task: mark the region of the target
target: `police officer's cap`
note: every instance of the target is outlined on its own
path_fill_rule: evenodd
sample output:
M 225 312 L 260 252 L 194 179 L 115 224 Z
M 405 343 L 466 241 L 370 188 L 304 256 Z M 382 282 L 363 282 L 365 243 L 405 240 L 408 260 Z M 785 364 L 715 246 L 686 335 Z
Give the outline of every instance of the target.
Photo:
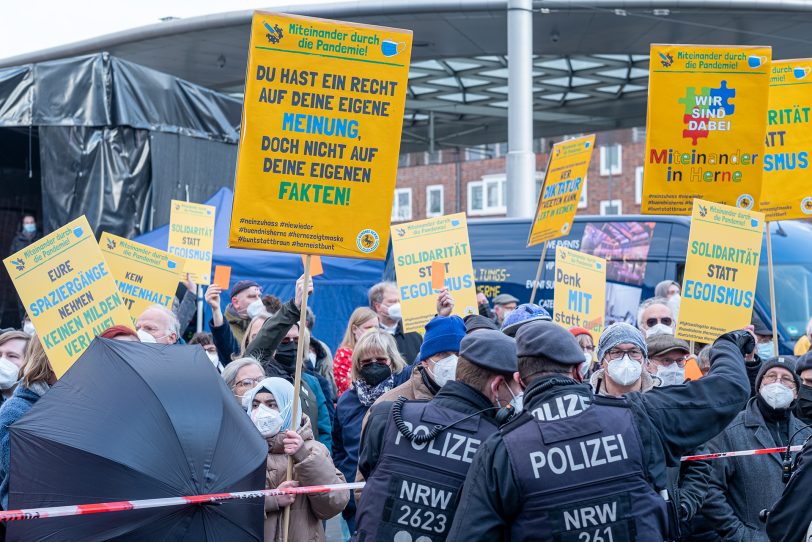
M 516 334 L 517 356 L 538 357 L 557 363 L 567 365 L 577 365 L 584 362 L 584 353 L 577 340 L 569 331 L 557 324 L 549 321 L 535 321 L 522 326 Z
M 467 335 L 461 340 L 459 356 L 476 365 L 498 373 L 513 373 L 518 371 L 517 352 L 515 341 L 499 331 L 486 329 Z

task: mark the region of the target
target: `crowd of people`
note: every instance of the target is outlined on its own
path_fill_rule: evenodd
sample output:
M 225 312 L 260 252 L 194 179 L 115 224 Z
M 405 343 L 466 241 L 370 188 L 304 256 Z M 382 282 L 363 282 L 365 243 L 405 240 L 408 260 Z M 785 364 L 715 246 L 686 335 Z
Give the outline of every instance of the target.
M 313 334 L 315 315 L 308 309 L 305 328 L 300 329 L 303 294 L 318 295 L 303 277 L 297 280 L 294 298 L 286 301 L 264 294 L 256 281 L 240 280 L 227 292 L 211 284 L 204 296 L 213 313 L 206 332 L 182 339 L 193 314 L 193 283 L 170 309 L 153 305 L 136 318 L 135 331 L 119 325 L 104 331 L 102 338 L 165 344 L 183 343 L 202 348 L 268 445 L 266 488 L 279 488 L 366 481 L 362 490 L 265 498 L 265 541 L 282 540 L 284 509 L 290 509 L 290 541 L 325 540 L 325 520 L 341 515 L 345 539 L 411 541 L 561 540 L 718 541 L 801 540 L 812 518 L 802 484 L 783 476 L 794 454 L 770 454 L 682 461 L 683 456 L 802 445 L 812 431 L 812 351 L 796 356 L 776 355 L 769 326 L 757 319 L 746 329 L 721 335 L 712 345 L 695 346 L 675 337 L 681 285 L 665 280 L 639 308 L 636 325 L 618 321 L 598 335 L 578 326 L 568 330 L 554 323 L 545 309 L 502 293 L 491 301 L 479 294 L 480 313 L 463 318 L 453 315 L 454 299 L 445 288 L 436 298 L 436 314 L 421 333 L 404 333 L 397 284 L 383 281 L 369 289 L 367 305 L 354 310 L 335 354 Z M 0 502 L 8 509 L 10 461 L 25 461 L 9 453 L 9 430 L 58 380 L 29 322 L 25 330 L 8 330 L 0 335 Z M 298 344 L 304 351 L 298 412 L 293 411 Z M 694 362 L 702 377 L 686 378 L 686 366 Z M 292 480 L 286 476 L 289 458 L 294 462 Z

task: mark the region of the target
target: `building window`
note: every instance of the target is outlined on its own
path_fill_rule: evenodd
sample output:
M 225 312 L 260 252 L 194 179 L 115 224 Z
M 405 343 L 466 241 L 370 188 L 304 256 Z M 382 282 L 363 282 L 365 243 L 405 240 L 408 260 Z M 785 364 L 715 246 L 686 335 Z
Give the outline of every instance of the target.
M 644 166 L 639 166 L 635 168 L 635 203 L 639 205 L 642 203 L 643 183 L 643 178 Z
M 410 220 L 412 219 L 412 188 L 399 188 L 395 189 L 391 219 L 391 221 L 396 222 Z
M 444 213 L 444 189 L 443 185 L 431 185 L 426 188 L 426 217 L 433 217 L 442 216 Z
M 588 206 L 587 191 L 588 186 L 586 176 L 583 181 L 583 186 L 578 204 L 577 203 L 577 208 L 580 209 L 586 208 Z
M 622 215 L 622 201 L 618 199 L 614 200 L 604 200 L 600 202 L 600 215 Z
M 536 171 L 535 190 L 535 198 L 538 202 L 545 180 L 545 172 L 541 171 Z
M 619 144 L 615 144 L 610 146 L 600 146 L 600 176 L 617 175 L 622 174 L 622 146 Z
M 506 178 L 504 174 L 482 176 L 482 180 L 468 183 L 468 214 L 473 215 L 481 215 L 506 214 Z
M 646 136 L 646 127 L 634 127 L 632 130 L 632 140 L 636 143 L 645 142 Z

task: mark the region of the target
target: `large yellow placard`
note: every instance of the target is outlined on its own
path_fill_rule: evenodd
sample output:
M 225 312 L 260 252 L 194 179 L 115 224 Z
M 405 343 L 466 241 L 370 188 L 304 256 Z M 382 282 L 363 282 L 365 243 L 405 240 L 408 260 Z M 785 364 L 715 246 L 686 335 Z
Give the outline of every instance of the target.
M 112 275 L 86 218 L 83 215 L 22 250 L 6 258 L 4 263 L 32 322 L 42 345 L 57 376 L 61 377 L 89 345 L 95 337 L 111 326 L 124 325 L 132 328 L 132 321 L 121 299 Z
M 764 167 L 760 209 L 765 215 L 767 221 L 812 217 L 812 180 L 808 177 L 809 153 L 812 148 L 812 125 L 809 120 L 812 103 L 812 59 L 776 61 L 772 62 Z
M 604 259 L 559 246 L 556 247 L 554 299 L 554 321 L 568 329 L 575 326 L 583 327 L 592 332 L 594 337 L 599 337 L 604 327 L 606 288 L 606 263 Z
M 178 283 L 178 271 L 183 267 L 183 262 L 164 251 L 105 232 L 101 236 L 99 244 L 117 285 L 123 302 L 134 320 L 146 309 L 152 305 L 159 304 L 171 310 Z
M 535 220 L 532 224 L 527 246 L 531 246 L 566 235 L 570 231 L 580 197 L 585 184 L 590 161 L 594 145 L 595 135 L 591 135 L 556 143 L 553 147 L 548 164 L 543 187 L 539 196 Z
M 694 197 L 752 210 L 759 204 L 762 176 L 771 52 L 770 47 L 744 47 L 677 45 L 651 45 L 642 213 L 651 214 L 690 214 Z
M 751 322 L 764 225 L 764 217 L 762 213 L 696 199 L 693 209 L 678 325 L 675 336 L 683 339 L 711 343 L 719 336 L 730 331 L 743 328 Z
M 444 284 L 449 290 L 455 301 L 453 313 L 462 317 L 477 312 L 475 283 L 465 213 L 450 215 L 392 226 L 391 230 L 397 278 L 403 316 L 404 332 L 420 331 L 437 312 L 436 303 L 440 290 L 432 287 L 432 263 L 441 265 L 445 276 Z
M 168 242 L 168 253 L 183 259 L 185 263 L 181 275 L 185 272 L 189 274 L 192 281 L 198 284 L 207 285 L 211 283 L 211 273 L 214 239 L 215 213 L 216 208 L 212 206 L 176 200 L 171 200 L 170 227 Z
M 411 31 L 281 14 L 255 13 L 252 24 L 229 246 L 233 247 L 383 260 L 386 254 L 406 95 L 412 36 Z

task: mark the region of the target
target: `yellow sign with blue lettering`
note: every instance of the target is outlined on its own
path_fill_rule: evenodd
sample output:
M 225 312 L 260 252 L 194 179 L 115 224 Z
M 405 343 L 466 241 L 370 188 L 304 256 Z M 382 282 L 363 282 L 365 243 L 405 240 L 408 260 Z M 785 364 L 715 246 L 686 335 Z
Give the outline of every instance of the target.
M 812 218 L 812 184 L 809 179 L 809 153 L 812 148 L 812 125 L 810 117 L 812 106 L 812 59 L 776 61 L 772 63 L 763 179 L 760 210 L 765 213 L 766 221 Z
M 57 376 L 61 377 L 89 345 L 95 337 L 111 326 L 122 325 L 132 328 L 132 321 L 121 298 L 110 270 L 86 218 L 83 215 L 22 250 L 6 258 L 4 263 L 33 324 L 37 335 Z
M 463 317 L 477 312 L 475 284 L 465 212 L 391 226 L 392 246 L 403 318 L 404 332 L 421 331 L 437 312 L 437 297 L 440 291 L 432 281 L 433 265 L 444 272 L 444 286 L 448 288 L 454 300 L 453 314 Z
M 572 224 L 582 192 L 586 183 L 587 175 L 595 139 L 594 134 L 556 143 L 553 147 L 548 164 L 543 187 L 539 196 L 535 220 L 531 227 L 527 245 L 528 247 L 566 235 L 570 232 Z
M 556 247 L 554 301 L 554 321 L 568 329 L 572 327 L 582 327 L 592 332 L 593 337 L 599 337 L 604 327 L 606 288 L 606 261 L 601 258 L 559 246 Z
M 215 218 L 216 208 L 213 206 L 177 200 L 171 200 L 170 227 L 168 241 L 168 253 L 175 257 L 182 259 L 185 263 L 179 275 L 183 279 L 187 273 L 192 282 L 202 285 L 210 285 L 213 253 Z
M 105 232 L 101 236 L 99 244 L 118 287 L 122 300 L 134 320 L 147 308 L 157 304 L 171 310 L 178 283 L 178 272 L 183 266 L 183 261 L 164 251 Z
M 642 209 L 643 214 L 691 214 L 693 199 L 697 198 L 746 209 L 756 209 L 759 205 L 764 163 L 764 142 L 766 130 L 771 54 L 771 47 L 748 47 L 681 45 L 651 45 Z
M 682 339 L 710 343 L 724 333 L 743 328 L 751 322 L 764 228 L 764 213 L 757 212 L 697 199 L 694 203 L 676 336 Z
M 397 170 L 411 50 L 412 31 L 288 15 L 256 12 L 252 24 L 231 227 L 229 241 L 231 247 L 384 260 L 387 250 L 392 201 Z

